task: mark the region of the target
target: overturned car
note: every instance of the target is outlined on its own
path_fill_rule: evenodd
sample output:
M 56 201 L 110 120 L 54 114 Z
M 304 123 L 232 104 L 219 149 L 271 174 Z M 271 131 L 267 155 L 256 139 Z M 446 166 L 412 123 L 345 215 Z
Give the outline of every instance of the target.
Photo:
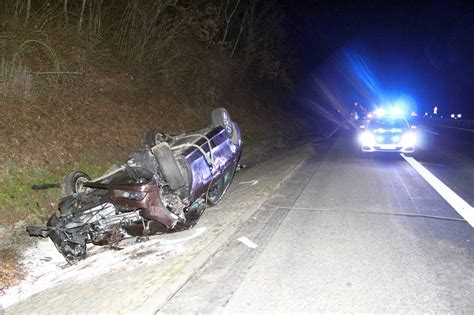
M 62 198 L 59 204 L 59 216 L 53 214 L 45 226 L 28 226 L 27 230 L 30 236 L 49 237 L 70 264 L 86 258 L 86 244 L 91 243 L 97 245 L 112 245 L 127 237 L 139 237 L 140 241 L 150 235 L 183 230 L 194 227 L 207 205 L 215 205 L 220 201 L 230 185 L 237 167 L 242 148 L 240 129 L 224 108 L 217 108 L 212 113 L 212 122 L 210 126 L 199 130 L 174 136 L 152 130 L 147 133 L 143 147 L 134 152 L 123 165 L 112 170 L 100 177 L 92 180 L 84 172 L 73 172 L 65 177 L 62 186 Z

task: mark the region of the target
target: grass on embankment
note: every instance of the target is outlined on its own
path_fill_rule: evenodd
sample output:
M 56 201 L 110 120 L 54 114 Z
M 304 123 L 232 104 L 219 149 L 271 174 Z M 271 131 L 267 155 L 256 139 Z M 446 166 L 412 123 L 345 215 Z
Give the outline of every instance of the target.
M 60 184 L 65 175 L 73 171 L 81 170 L 93 178 L 100 176 L 106 172 L 113 164 L 121 164 L 126 157 L 133 151 L 125 152 L 117 150 L 116 155 L 118 159 L 97 159 L 101 154 L 101 150 L 89 148 L 77 155 L 77 158 L 68 162 L 60 161 L 53 161 L 48 165 L 37 165 L 19 166 L 10 160 L 4 164 L 0 173 L 0 226 L 11 226 L 20 222 L 23 224 L 44 224 L 51 214 L 57 211 L 57 206 L 60 199 L 60 188 L 55 188 L 33 190 L 31 185 L 46 184 Z M 266 133 L 259 132 L 247 133 L 243 134 L 244 144 L 246 147 L 274 139 L 279 139 L 283 136 L 280 132 L 275 131 Z
M 3 171 L 0 177 L 1 186 L 0 193 L 0 225 L 10 226 L 19 222 L 44 224 L 49 216 L 56 211 L 58 203 L 60 199 L 60 189 L 56 188 L 33 190 L 31 185 L 50 183 L 59 184 L 65 175 L 74 170 L 81 170 L 93 177 L 97 177 L 106 171 L 109 167 L 111 163 L 93 164 L 87 161 L 72 163 L 72 165 L 60 164 L 53 166 L 30 166 L 21 168 L 11 162 L 7 162 L 3 167 Z

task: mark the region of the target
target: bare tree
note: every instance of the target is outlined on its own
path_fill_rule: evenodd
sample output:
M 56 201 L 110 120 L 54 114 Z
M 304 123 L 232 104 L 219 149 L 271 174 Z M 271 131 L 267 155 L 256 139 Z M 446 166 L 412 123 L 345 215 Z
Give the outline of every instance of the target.
M 85 8 L 86 6 L 86 0 L 83 0 L 82 3 L 81 7 L 80 16 L 78 24 L 78 27 L 79 29 L 82 28 L 83 21 Z
M 64 16 L 66 25 L 68 24 L 68 0 L 64 0 L 63 7 Z
M 31 8 L 31 0 L 27 0 L 27 9 L 26 13 L 25 24 L 28 24 L 30 16 Z
M 229 15 L 228 12 L 228 8 L 231 1 L 232 0 L 226 0 L 226 5 L 224 11 L 224 16 L 226 25 L 222 40 L 221 41 L 221 51 L 223 48 L 223 46 L 227 38 L 228 33 L 230 25 L 232 21 L 232 18 L 236 11 L 239 5 L 240 1 L 241 0 L 237 0 L 237 1 L 234 7 L 231 11 Z
M 244 16 L 241 23 L 237 39 L 236 39 L 231 55 L 231 57 L 233 57 L 235 53 L 237 46 L 241 37 L 242 32 L 244 28 L 244 24 L 247 16 L 248 10 L 248 8 L 245 12 Z

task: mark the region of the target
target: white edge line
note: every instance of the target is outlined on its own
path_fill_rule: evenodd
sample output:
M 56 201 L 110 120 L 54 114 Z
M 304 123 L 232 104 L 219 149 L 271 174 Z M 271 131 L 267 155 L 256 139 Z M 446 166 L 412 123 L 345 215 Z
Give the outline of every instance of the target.
M 472 132 L 474 132 L 474 130 L 473 129 L 469 129 L 458 127 L 449 126 L 437 124 L 432 124 L 436 126 L 448 128 L 460 130 Z
M 436 135 L 438 135 L 440 134 L 432 131 L 431 131 L 423 129 L 424 132 Z
M 417 161 L 412 157 L 408 157 L 403 154 L 401 154 L 404 159 L 436 190 L 458 213 L 462 217 L 474 228 L 474 209 L 464 200 L 446 185 L 436 177 Z

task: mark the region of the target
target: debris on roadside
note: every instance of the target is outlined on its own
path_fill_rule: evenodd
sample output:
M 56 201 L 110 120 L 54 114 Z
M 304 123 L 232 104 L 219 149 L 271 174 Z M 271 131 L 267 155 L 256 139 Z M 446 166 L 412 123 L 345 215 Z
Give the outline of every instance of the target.
M 247 238 L 247 237 L 244 236 L 237 239 L 237 240 L 245 245 L 250 248 L 254 249 L 258 247 L 258 245 L 254 243 L 254 242 Z

